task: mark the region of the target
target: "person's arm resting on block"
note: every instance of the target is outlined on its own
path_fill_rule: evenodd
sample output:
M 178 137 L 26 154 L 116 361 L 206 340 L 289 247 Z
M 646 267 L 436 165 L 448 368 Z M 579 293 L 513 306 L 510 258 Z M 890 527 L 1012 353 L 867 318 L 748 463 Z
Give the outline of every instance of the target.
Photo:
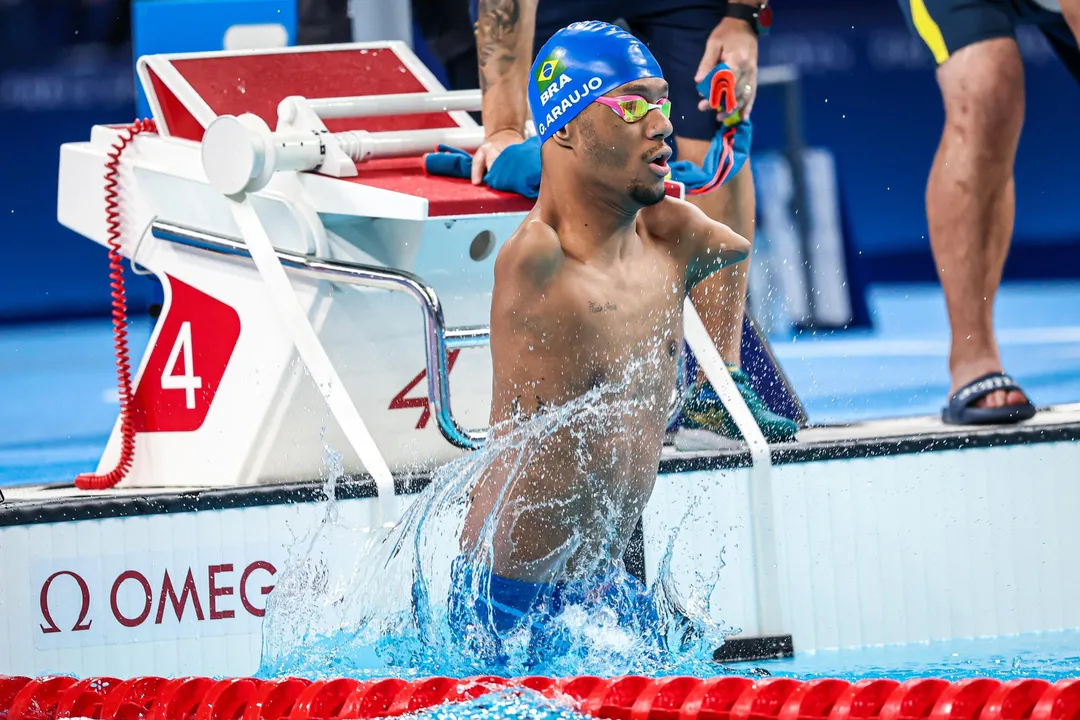
M 480 85 L 482 93 L 482 119 L 485 132 L 485 142 L 473 155 L 472 182 L 479 185 L 497 157 L 507 146 L 523 142 L 528 110 L 527 88 L 533 52 L 537 0 L 479 0 L 476 33 Z

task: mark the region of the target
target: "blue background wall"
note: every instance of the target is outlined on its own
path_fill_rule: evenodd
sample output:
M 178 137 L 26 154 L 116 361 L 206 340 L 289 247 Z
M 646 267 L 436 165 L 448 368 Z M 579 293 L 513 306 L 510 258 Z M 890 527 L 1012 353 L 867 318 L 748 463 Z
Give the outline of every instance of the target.
M 761 64 L 792 63 L 801 69 L 805 136 L 809 144 L 830 149 L 836 157 L 848 235 L 857 265 L 852 269 L 868 282 L 934 278 L 923 209 L 924 186 L 944 117 L 931 62 L 908 30 L 897 5 L 887 0 L 777 0 L 775 31 L 761 42 Z M 0 137 L 6 138 L 0 226 L 5 258 L 0 264 L 0 322 L 109 312 L 106 250 L 65 229 L 56 222 L 56 180 L 60 142 L 87 140 L 92 123 L 130 122 L 136 115 L 134 75 L 124 4 L 75 0 L 27 0 L 0 6 Z M 1013 252 L 1006 270 L 1010 278 L 1080 277 L 1080 141 L 1073 129 L 1080 114 L 1080 91 L 1036 30 L 1028 28 L 1019 33 L 1026 64 L 1027 115 L 1016 168 L 1018 213 Z M 776 91 L 762 90 L 755 111 L 755 149 L 779 148 L 783 143 L 782 109 Z M 152 297 L 151 280 L 132 277 L 129 293 L 133 309 L 144 308 Z M 420 55 L 433 64 L 430 54 L 421 46 Z M 176 36 L 187 31 L 178 22 Z

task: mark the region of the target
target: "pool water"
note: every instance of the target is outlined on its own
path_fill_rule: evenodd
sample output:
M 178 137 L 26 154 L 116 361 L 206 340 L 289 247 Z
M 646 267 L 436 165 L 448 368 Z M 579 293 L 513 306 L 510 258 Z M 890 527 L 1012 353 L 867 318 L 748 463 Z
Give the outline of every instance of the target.
M 496 692 L 476 699 L 460 703 L 445 704 L 417 712 L 413 717 L 419 720 L 500 720 L 508 719 L 519 720 L 584 720 L 588 717 L 563 704 L 544 699 L 531 693 L 519 694 Z
M 927 677 L 937 677 L 954 680 L 977 676 L 1005 680 L 1019 678 L 1040 678 L 1051 682 L 1063 679 L 1080 677 L 1080 629 L 997 637 L 941 641 L 913 644 L 819 651 L 812 653 L 795 653 L 795 658 L 731 665 L 732 669 L 760 668 L 775 676 L 784 676 L 802 679 L 829 677 L 851 680 L 873 677 L 888 677 L 899 680 Z

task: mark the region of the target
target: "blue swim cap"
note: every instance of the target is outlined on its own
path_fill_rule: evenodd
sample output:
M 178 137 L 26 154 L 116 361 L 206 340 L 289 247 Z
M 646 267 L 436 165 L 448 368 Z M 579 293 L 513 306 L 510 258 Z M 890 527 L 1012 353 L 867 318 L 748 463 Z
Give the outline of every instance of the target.
M 660 66 L 645 45 L 635 37 L 617 26 L 597 21 L 573 23 L 554 34 L 539 51 L 531 69 L 529 85 L 529 104 L 541 144 L 580 113 L 592 101 L 624 83 L 643 78 L 664 78 Z

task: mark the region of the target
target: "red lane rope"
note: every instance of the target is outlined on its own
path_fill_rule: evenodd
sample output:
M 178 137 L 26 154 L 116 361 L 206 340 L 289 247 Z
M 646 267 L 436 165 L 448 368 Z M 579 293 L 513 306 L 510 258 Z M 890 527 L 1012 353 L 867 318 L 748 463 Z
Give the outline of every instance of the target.
M 611 678 L 589 676 L 562 678 L 533 677 L 505 678 L 489 676 L 460 679 L 434 677 L 410 682 L 396 678 L 362 681 L 344 678 L 328 680 L 182 677 L 174 679 L 150 677 L 121 680 L 110 677 L 76 678 L 53 676 L 36 678 L 0 676 L 0 720 L 55 720 L 77 716 L 116 720 L 186 718 L 197 720 L 360 720 L 400 716 L 448 703 L 462 702 L 493 692 L 517 689 L 568 702 L 581 714 L 613 720 L 1080 720 L 1080 677 L 1052 683 L 1039 679 L 1000 680 L 976 677 L 953 682 L 934 677 L 901 681 L 879 678 L 851 682 L 833 678 L 804 681 L 774 676 L 757 682 L 737 675 L 712 678 L 627 676 Z
M 121 155 L 137 134 L 145 132 L 156 132 L 156 123 L 151 119 L 137 121 L 123 130 L 119 140 L 108 155 L 105 176 L 105 200 L 112 311 L 121 421 L 121 452 L 114 469 L 102 475 L 87 473 L 81 474 L 74 479 L 76 487 L 87 490 L 99 490 L 113 487 L 124 478 L 130 469 L 134 459 L 135 435 L 131 406 L 132 397 L 131 382 L 131 370 L 127 340 L 127 306 L 121 254 L 120 255 L 121 223 L 118 184 L 119 167 Z

